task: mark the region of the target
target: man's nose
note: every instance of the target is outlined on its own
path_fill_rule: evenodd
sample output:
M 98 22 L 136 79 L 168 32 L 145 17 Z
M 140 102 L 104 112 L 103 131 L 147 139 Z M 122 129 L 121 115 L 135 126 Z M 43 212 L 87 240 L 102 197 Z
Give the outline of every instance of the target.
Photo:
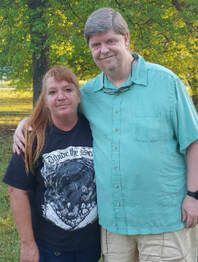
M 110 50 L 109 49 L 106 44 L 102 44 L 101 47 L 101 51 L 100 49 L 101 53 L 106 53 Z

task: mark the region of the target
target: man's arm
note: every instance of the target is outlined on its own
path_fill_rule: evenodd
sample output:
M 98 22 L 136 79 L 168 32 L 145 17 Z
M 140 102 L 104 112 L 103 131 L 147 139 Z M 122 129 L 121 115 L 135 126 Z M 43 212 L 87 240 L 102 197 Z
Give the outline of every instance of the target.
M 191 191 L 193 192 L 198 191 L 198 141 L 196 141 L 188 147 L 187 154 L 187 190 Z M 198 200 L 192 197 L 187 195 L 184 200 L 182 206 L 183 221 L 185 221 L 187 226 L 188 227 L 192 227 L 198 224 Z
M 25 149 L 24 145 L 25 141 L 24 134 L 24 127 L 26 123 L 27 119 L 27 118 L 23 119 L 22 119 L 19 123 L 14 133 L 13 140 L 13 152 L 19 154 L 20 154 L 22 150 L 23 153 Z
M 35 241 L 32 227 L 31 214 L 30 206 L 28 196 L 26 191 L 22 190 L 9 186 L 9 189 L 10 201 L 13 214 L 16 225 L 17 230 L 20 238 L 20 262 L 38 262 L 39 260 L 39 253 L 38 248 Z

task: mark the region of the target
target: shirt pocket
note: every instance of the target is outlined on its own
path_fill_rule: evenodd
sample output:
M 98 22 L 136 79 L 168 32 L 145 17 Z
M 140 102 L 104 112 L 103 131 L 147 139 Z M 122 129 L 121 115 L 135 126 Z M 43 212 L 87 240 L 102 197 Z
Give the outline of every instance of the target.
M 161 125 L 161 117 L 159 116 L 135 116 L 132 121 L 133 125 L 133 127 L 134 133 L 133 131 L 134 138 L 136 141 L 143 142 L 156 142 L 163 139 L 164 137 L 164 133 L 163 129 Z

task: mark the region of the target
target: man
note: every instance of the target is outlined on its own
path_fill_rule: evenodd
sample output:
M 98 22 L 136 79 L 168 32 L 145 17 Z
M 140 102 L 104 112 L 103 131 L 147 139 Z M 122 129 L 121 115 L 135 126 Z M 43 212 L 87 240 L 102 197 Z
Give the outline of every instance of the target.
M 171 71 L 159 65 L 146 62 L 140 55 L 132 54 L 129 49 L 129 30 L 126 22 L 119 13 L 110 8 L 101 8 L 92 13 L 85 24 L 84 34 L 96 65 L 101 69 L 102 73 L 86 83 L 81 90 L 82 101 L 81 106 L 83 112 L 90 122 L 94 140 L 94 160 L 96 176 L 99 218 L 102 228 L 102 247 L 104 262 L 165 261 L 181 261 L 196 262 L 193 253 L 193 243 L 195 243 L 195 226 L 198 222 L 198 120 L 197 113 L 180 79 Z

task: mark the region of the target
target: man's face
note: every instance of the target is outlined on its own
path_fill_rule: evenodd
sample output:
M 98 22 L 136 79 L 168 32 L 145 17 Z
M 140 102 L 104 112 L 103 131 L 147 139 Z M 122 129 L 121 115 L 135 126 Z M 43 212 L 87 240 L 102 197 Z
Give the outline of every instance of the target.
M 90 37 L 89 42 L 89 47 L 91 51 L 93 59 L 94 59 L 95 63 L 103 72 L 107 74 L 113 72 L 113 71 L 117 72 L 124 64 L 128 55 L 129 55 L 129 38 L 128 34 L 124 35 L 118 34 L 111 30 L 105 33 L 97 33 Z

